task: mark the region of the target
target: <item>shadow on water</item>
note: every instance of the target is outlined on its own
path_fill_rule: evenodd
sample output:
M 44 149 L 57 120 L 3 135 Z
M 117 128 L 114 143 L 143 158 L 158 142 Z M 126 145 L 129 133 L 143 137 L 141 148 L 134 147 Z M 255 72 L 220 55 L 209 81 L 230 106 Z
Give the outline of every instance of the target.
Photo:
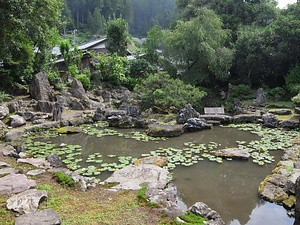
M 190 167 L 179 166 L 174 169 L 173 174 L 181 199 L 188 207 L 198 201 L 206 203 L 211 208 L 217 211 L 228 225 L 292 225 L 294 220 L 288 217 L 284 208 L 275 204 L 268 203 L 258 198 L 257 192 L 259 184 L 272 170 L 276 166 L 276 162 L 265 166 L 259 166 L 250 161 L 237 161 L 239 160 L 228 161 L 224 160 L 221 165 L 206 159 Z M 102 154 L 104 159 L 108 161 L 113 159 L 106 158 L 105 155 L 114 154 L 118 156 L 129 156 L 140 158 L 142 154 L 161 148 L 167 148 L 171 147 L 181 149 L 185 147 L 184 143 L 188 142 L 208 144 L 210 142 L 215 142 L 219 144 L 220 148 L 233 147 L 237 147 L 236 141 L 249 141 L 259 139 L 256 135 L 243 131 L 232 128 L 224 128 L 216 127 L 215 129 L 192 133 L 187 133 L 179 137 L 168 139 L 164 141 L 150 141 L 146 143 L 122 137 L 114 136 L 110 136 L 99 138 L 82 134 L 76 134 L 50 139 L 54 143 L 61 143 L 82 145 L 82 155 L 83 161 L 82 166 L 89 166 L 84 162 L 88 155 L 98 152 Z M 103 180 L 110 176 L 112 172 L 105 172 L 99 176 Z M 279 162 L 282 152 L 271 152 Z M 138 131 L 143 132 L 143 130 L 133 130 L 117 130 L 122 133 L 127 133 L 133 131 Z

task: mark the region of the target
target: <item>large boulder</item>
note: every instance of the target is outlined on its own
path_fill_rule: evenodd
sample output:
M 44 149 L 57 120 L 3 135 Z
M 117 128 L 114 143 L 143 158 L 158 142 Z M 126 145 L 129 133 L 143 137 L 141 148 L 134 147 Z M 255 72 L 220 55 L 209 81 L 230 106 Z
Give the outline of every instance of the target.
M 44 158 L 27 158 L 25 159 L 18 159 L 17 162 L 19 164 L 27 164 L 32 165 L 39 168 L 47 169 L 51 167 L 50 163 Z
M 36 100 L 47 101 L 53 101 L 54 99 L 53 89 L 52 89 L 48 80 L 48 77 L 46 73 L 42 72 L 41 72 L 37 74 L 36 74 L 30 85 L 29 89 L 31 97 Z
M 24 134 L 24 130 L 22 129 L 11 129 L 13 130 L 9 130 L 5 135 L 5 141 L 10 142 L 20 141 L 22 137 Z
M 212 125 L 207 123 L 206 122 L 205 120 L 198 118 L 189 118 L 184 125 L 184 129 L 188 131 L 199 131 L 205 129 L 211 129 L 212 127 Z
M 274 114 L 268 113 L 266 115 L 265 113 L 262 117 L 263 121 L 263 126 L 270 128 L 277 128 L 279 125 L 279 121 Z
M 181 124 L 177 125 L 156 124 L 155 124 L 149 124 L 148 127 L 147 131 L 146 131 L 149 136 L 158 137 L 174 137 L 182 135 L 184 132 L 184 125 Z
M 0 120 L 4 119 L 9 113 L 9 108 L 5 105 L 0 105 Z
M 254 104 L 258 106 L 263 104 L 264 102 L 265 104 L 266 99 L 266 95 L 263 89 L 264 88 L 259 88 L 257 91 L 256 96 L 257 97 L 253 100 Z
M 250 153 L 245 150 L 237 148 L 225 148 L 227 149 L 222 149 L 215 152 L 215 156 L 219 157 L 228 158 L 242 159 L 246 159 L 247 160 L 251 156 Z
M 11 197 L 7 200 L 7 208 L 16 212 L 20 214 L 24 214 L 33 213 L 37 211 L 39 204 L 43 199 L 47 198 L 47 192 L 43 190 L 30 189 L 15 195 Z
M 135 123 L 136 119 L 130 116 L 126 115 L 122 116 L 111 116 L 107 118 L 109 125 L 109 126 L 113 127 L 124 128 L 131 128 L 135 127 Z
M 250 113 L 252 114 L 241 114 L 233 116 L 233 122 L 236 123 L 256 123 L 260 118 L 261 120 L 261 116 L 254 113 Z
M 33 180 L 29 180 L 26 175 L 22 174 L 10 174 L 6 176 L 0 178 L 0 194 L 12 194 L 19 193 L 28 189 L 36 187 L 36 182 Z
M 225 225 L 225 224 L 220 215 L 215 211 L 208 207 L 209 206 L 202 202 L 197 202 L 188 209 L 194 214 L 208 219 L 208 221 L 204 223 L 206 224 L 209 225 Z
M 22 215 L 16 219 L 15 224 L 16 225 L 59 225 L 61 224 L 61 220 L 59 216 L 54 210 L 50 209 L 44 209 L 46 210 L 41 210 L 34 213 L 26 214 Z
M 49 101 L 46 101 L 40 100 L 37 102 L 36 109 L 39 111 L 46 113 L 52 113 L 54 108 L 53 103 Z
M 141 164 L 136 166 L 134 165 L 130 165 L 123 168 L 114 172 L 109 178 L 104 181 L 104 183 L 119 183 L 111 189 L 120 190 L 138 190 L 142 188 L 142 187 L 146 185 L 150 188 L 154 188 L 163 189 L 168 182 L 168 176 L 169 172 L 165 169 L 154 165 L 145 164 Z
M 71 93 L 73 97 L 75 97 L 79 99 L 88 101 L 89 99 L 84 89 L 82 84 L 79 80 L 73 79 L 72 84 L 71 82 L 71 87 L 69 88 L 69 92 Z
M 17 115 L 14 115 L 10 116 L 11 123 L 10 121 L 12 127 L 14 128 L 22 126 L 26 124 L 26 120 L 21 116 Z
M 299 127 L 299 121 L 291 120 L 286 120 L 280 123 L 280 127 L 290 129 L 294 129 Z
M 190 104 L 189 104 L 184 107 L 184 108 L 180 110 L 177 116 L 176 120 L 178 124 L 182 124 L 186 123 L 187 120 L 191 118 L 200 118 L 200 113 L 195 110 Z
M 52 154 L 48 156 L 47 155 L 46 159 L 50 164 L 52 167 L 63 167 L 63 164 L 60 158 L 57 154 Z

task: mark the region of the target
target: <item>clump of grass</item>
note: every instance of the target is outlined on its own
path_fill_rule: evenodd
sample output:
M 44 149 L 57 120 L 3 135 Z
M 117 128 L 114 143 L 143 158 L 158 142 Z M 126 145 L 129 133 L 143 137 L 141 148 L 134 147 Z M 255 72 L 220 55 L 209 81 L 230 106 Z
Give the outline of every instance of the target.
M 184 225 L 204 225 L 204 221 L 207 221 L 207 219 L 202 217 L 195 214 L 190 211 L 187 211 L 186 214 L 183 215 L 179 217 L 181 220 L 185 221 Z M 181 223 L 180 223 L 175 220 L 174 221 L 175 225 L 179 224 L 183 224 Z
M 11 95 L 8 94 L 3 91 L 0 91 L 0 103 L 6 101 L 7 101 L 12 99 Z
M 76 183 L 75 182 L 70 176 L 62 172 L 55 172 L 53 175 L 53 176 L 59 184 L 60 184 L 65 187 L 74 187 Z
M 148 186 L 144 186 L 138 191 L 137 198 L 140 203 L 145 203 L 147 206 L 155 208 L 158 207 L 158 204 L 153 202 L 149 201 L 148 196 L 147 198 L 146 193 Z

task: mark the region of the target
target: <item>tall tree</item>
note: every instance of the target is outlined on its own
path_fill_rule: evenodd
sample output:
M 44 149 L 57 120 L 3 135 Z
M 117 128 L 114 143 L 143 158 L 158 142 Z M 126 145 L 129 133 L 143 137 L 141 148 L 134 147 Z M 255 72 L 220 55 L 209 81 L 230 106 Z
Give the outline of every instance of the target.
M 228 31 L 222 29 L 222 23 L 219 17 L 211 10 L 204 8 L 200 8 L 197 13 L 197 16 L 189 21 L 178 21 L 174 29 L 165 32 L 163 44 L 164 43 L 165 56 L 172 62 L 176 63 L 179 69 L 183 72 L 182 79 L 192 84 L 197 85 L 217 79 L 220 80 L 226 80 L 229 76 L 229 72 L 233 55 L 231 50 L 225 47 L 225 44 L 229 37 Z
M 115 20 L 111 20 L 108 24 L 107 31 L 107 42 L 106 46 L 108 50 L 112 53 L 116 53 L 120 56 L 126 56 L 127 52 L 128 38 L 128 26 L 125 20 L 120 18 Z
M 32 75 L 32 71 L 39 71 L 44 64 L 45 66 L 45 54 L 53 44 L 53 39 L 57 33 L 57 28 L 60 23 L 60 14 L 62 6 L 62 0 L 29 0 L 24 3 L 24 1 L 18 0 L 12 0 L 8 1 L 0 0 L 0 20 L 6 22 L 0 23 L 0 63 L 0 76 L 1 84 L 10 83 L 15 81 L 19 82 L 25 79 L 29 79 Z M 36 54 L 34 53 L 34 49 L 36 50 Z

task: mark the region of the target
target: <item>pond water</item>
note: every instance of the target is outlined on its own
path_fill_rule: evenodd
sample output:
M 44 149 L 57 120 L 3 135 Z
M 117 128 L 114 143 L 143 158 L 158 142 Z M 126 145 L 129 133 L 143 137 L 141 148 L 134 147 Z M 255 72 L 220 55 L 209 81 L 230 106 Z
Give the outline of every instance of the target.
M 246 161 L 235 160 L 229 161 L 225 160 L 221 163 L 213 162 L 205 158 L 190 166 L 186 166 L 178 165 L 173 171 L 174 182 L 178 189 L 182 201 L 181 207 L 186 208 L 198 201 L 204 202 L 219 213 L 227 225 L 293 225 L 294 219 L 287 216 L 285 209 L 281 206 L 263 201 L 258 196 L 257 192 L 259 184 L 272 170 L 283 152 L 277 151 L 269 153 L 275 157 L 275 162 L 262 166 L 257 165 L 250 160 Z M 158 141 L 152 141 L 144 142 L 135 140 L 119 135 L 114 135 L 98 138 L 94 136 L 82 134 L 74 134 L 50 139 L 52 143 L 60 144 L 63 143 L 75 145 L 79 145 L 83 148 L 80 157 L 84 160 L 80 163 L 83 168 L 92 165 L 98 166 L 95 162 L 85 163 L 91 154 L 99 153 L 104 162 L 112 162 L 116 161 L 116 156 L 131 156 L 139 159 L 142 155 L 158 149 L 166 149 L 171 147 L 177 149 L 182 149 L 186 148 L 186 143 L 191 142 L 197 144 L 204 144 L 217 143 L 218 148 L 237 147 L 237 141 L 242 141 L 249 142 L 252 140 L 259 140 L 258 136 L 245 131 L 241 131 L 234 128 L 226 128 L 216 127 L 216 128 L 193 133 L 186 133 L 179 137 Z M 98 176 L 103 180 L 112 174 L 112 172 L 105 171 Z M 124 134 L 138 131 L 143 132 L 143 130 L 133 130 L 117 130 L 119 133 Z

